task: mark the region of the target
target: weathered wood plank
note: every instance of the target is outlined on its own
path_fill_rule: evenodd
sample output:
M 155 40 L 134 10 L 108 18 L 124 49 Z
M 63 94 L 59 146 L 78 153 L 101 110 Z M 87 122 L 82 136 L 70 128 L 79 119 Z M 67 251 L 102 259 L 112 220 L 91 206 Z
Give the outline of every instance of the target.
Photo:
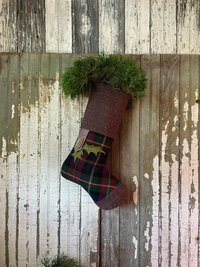
M 120 221 L 120 208 L 118 207 L 113 210 L 105 211 L 101 210 L 101 260 L 103 262 L 99 265 L 106 266 L 118 266 L 119 264 L 120 252 L 120 227 L 119 229 Z M 112 173 L 117 179 L 121 179 L 120 174 L 120 155 L 119 151 L 120 145 L 120 128 L 117 136 L 113 143 L 110 158 L 108 158 L 107 168 L 109 168 Z
M 73 3 L 73 7 L 72 11 L 74 15 L 73 18 L 73 51 L 77 53 L 87 53 L 98 52 L 99 46 L 98 38 L 99 38 L 98 11 L 98 1 L 96 0 L 84 0 L 80 1 L 74 0 Z
M 120 131 L 119 150 L 119 170 L 120 177 L 122 181 L 126 186 L 128 191 L 127 194 L 126 204 L 121 206 L 120 209 L 119 225 L 120 235 L 119 239 L 120 253 L 119 261 L 122 265 L 131 266 L 139 264 L 139 252 L 138 248 L 139 244 L 139 230 L 138 226 L 139 206 L 138 198 L 139 168 L 139 113 L 140 103 L 133 101 L 132 106 L 127 110 L 126 110 L 125 114 Z M 134 56 L 133 59 L 140 65 L 141 56 Z
M 45 51 L 45 0 L 39 1 L 25 1 L 17 0 L 17 23 L 18 29 L 17 27 L 18 32 L 17 41 L 17 51 L 20 52 L 41 52 Z
M 9 202 L 7 203 L 8 215 L 7 228 L 8 232 L 7 261 L 7 266 L 15 266 L 17 263 L 17 246 L 16 241 L 17 231 L 17 227 L 18 208 L 17 210 L 18 201 L 17 197 L 18 191 L 18 155 L 19 157 L 18 148 L 19 116 L 18 112 L 19 78 L 19 55 L 11 55 L 7 58 L 9 59 L 7 68 L 8 72 L 7 77 L 7 110 L 8 114 L 7 129 L 8 138 L 7 139 L 7 151 L 8 155 L 7 160 L 7 165 L 11 167 L 7 169 L 7 195 L 6 200 Z
M 200 36 L 199 19 L 199 1 L 179 1 L 177 4 L 177 52 L 181 54 L 199 54 L 200 49 L 199 40 Z
M 181 243 L 180 247 L 181 259 L 181 264 L 188 264 L 192 266 L 197 266 L 198 262 L 196 257 L 193 256 L 198 254 L 198 245 L 195 238 L 198 236 L 198 226 L 193 223 L 196 220 L 198 220 L 198 214 L 196 205 L 196 201 L 198 201 L 198 195 L 196 191 L 198 187 L 198 171 L 199 167 L 198 158 L 198 140 L 197 135 L 198 107 L 194 100 L 198 97 L 199 69 L 199 58 L 197 57 L 181 56 L 181 81 L 180 81 L 182 106 L 180 111 L 182 115 L 180 122 L 180 127 L 183 129 L 180 134 L 181 152 L 180 168 L 181 172 L 180 181 L 181 192 L 180 201 L 180 239 Z
M 18 239 L 17 237 L 18 245 L 18 265 L 23 267 L 27 265 L 29 261 L 29 241 L 28 237 L 29 225 L 29 205 L 28 200 L 29 192 L 30 188 L 28 186 L 28 182 L 29 158 L 30 152 L 29 145 L 30 135 L 29 128 L 30 124 L 29 117 L 29 107 L 30 87 L 29 62 L 30 64 L 29 54 L 24 54 L 20 60 L 20 121 L 20 131 L 19 154 L 19 202 L 18 207 L 19 205 L 18 226 Z
M 38 168 L 38 135 L 39 111 L 38 107 L 39 89 L 38 91 L 39 85 L 39 63 L 40 59 L 38 54 L 31 54 L 29 57 L 29 80 L 30 78 L 29 87 L 29 100 L 28 98 L 29 106 L 29 121 L 28 136 L 27 145 L 28 161 L 27 166 L 28 170 L 27 177 L 27 204 L 28 220 L 27 231 L 28 253 L 29 257 L 28 262 L 31 265 L 37 265 L 37 250 L 38 250 L 37 246 L 38 242 L 37 237 L 38 239 L 37 233 L 38 229 L 37 220 L 38 198 L 38 190 L 37 185 L 39 177 L 37 172 Z
M 150 5 L 149 1 L 146 1 L 142 0 L 138 1 L 134 0 L 134 1 L 125 0 L 125 53 L 130 54 L 138 54 L 149 53 L 150 51 Z
M 99 246 L 98 242 L 99 238 L 99 212 L 98 214 L 99 209 L 95 204 L 88 194 L 88 193 L 83 190 L 85 189 L 81 189 L 81 193 L 80 220 L 81 225 L 80 232 L 80 248 L 79 246 L 80 254 L 80 263 L 84 266 L 91 266 L 98 267 L 99 265 Z
M 199 145 L 198 135 L 199 133 L 198 129 L 199 115 L 199 108 L 197 102 L 196 104 L 196 100 L 199 96 L 198 87 L 199 89 L 199 75 L 200 71 L 199 64 L 199 56 L 190 56 L 190 88 L 188 93 L 190 94 L 190 102 L 189 104 L 191 108 L 189 120 L 191 141 L 191 147 L 190 170 L 190 179 L 189 183 L 190 187 L 189 196 L 190 201 L 189 206 L 189 234 L 190 234 L 189 238 L 190 242 L 189 247 L 189 264 L 192 266 L 198 266 L 198 244 L 197 240 L 198 234 L 198 226 L 195 221 L 199 221 L 198 207 L 197 203 L 199 202 L 199 196 L 198 192 L 199 184 L 199 175 L 198 177 L 199 163 L 198 151 Z
M 9 260 L 8 249 L 8 217 L 6 217 L 8 206 L 6 195 L 7 191 L 7 166 L 8 168 L 7 161 L 7 128 L 8 112 L 6 112 L 7 108 L 7 74 L 8 70 L 7 67 L 8 57 L 9 56 L 5 55 L 0 57 L 0 92 L 1 96 L 0 115 L 0 126 L 1 124 L 0 131 L 0 175 L 1 179 L 0 180 L 0 239 L 1 237 L 0 261 L 1 265 L 6 266 Z M 7 226 L 7 231 L 5 230 Z
M 81 188 L 80 211 L 80 249 L 80 263 L 84 266 L 91 266 L 98 267 L 99 265 L 99 234 L 100 236 L 99 229 L 99 209 L 88 194 L 83 188 Z M 82 97 L 80 98 L 79 107 L 80 107 L 79 122 L 80 123 L 82 119 L 87 105 L 88 99 L 88 97 Z
M 164 0 L 158 2 L 153 0 L 151 3 L 151 35 L 150 39 L 151 53 L 172 53 L 172 54 L 176 52 L 176 1 Z
M 144 266 L 148 265 L 151 259 L 151 239 L 152 217 L 152 198 L 153 194 L 151 185 L 153 170 L 153 161 L 157 154 L 157 153 L 154 154 L 158 145 L 158 141 L 155 136 L 155 144 L 150 145 L 147 145 L 151 143 L 151 136 L 154 135 L 157 129 L 153 129 L 152 124 L 151 126 L 153 113 L 151 109 L 153 99 L 152 99 L 151 74 L 151 68 L 152 68 L 150 56 L 143 56 L 141 60 L 141 66 L 143 70 L 144 70 L 149 81 L 146 89 L 145 98 L 141 101 L 140 110 L 140 126 L 139 137 L 140 142 L 139 147 L 140 151 L 139 166 L 139 178 L 140 176 L 139 185 L 139 235 L 139 240 L 138 249 L 140 252 L 139 265 Z
M 124 53 L 125 48 L 124 45 L 124 36 L 125 30 L 124 32 L 125 27 L 124 22 L 125 24 L 124 11 L 124 1 L 110 0 L 100 0 L 99 3 L 99 51 L 107 53 L 112 53 L 116 52 L 120 53 Z
M 19 208 L 18 241 L 18 264 L 22 266 L 26 266 L 26 264 L 35 265 L 37 264 L 37 258 L 38 230 L 37 219 L 38 197 L 38 148 L 38 92 L 39 56 L 35 54 L 29 55 L 27 54 L 21 57 L 20 92 L 20 149 L 19 166 L 20 170 L 19 189 Z
M 181 188 L 180 197 L 180 265 L 184 266 L 189 264 L 189 242 L 190 244 L 189 235 L 189 202 L 190 200 L 189 193 L 191 189 L 190 180 L 190 167 L 191 139 L 189 122 L 190 112 L 190 92 L 189 94 L 190 89 L 189 78 L 190 74 L 189 59 L 189 55 L 184 55 L 186 56 L 181 56 L 180 69 L 180 99 L 182 104 L 180 107 L 180 114 L 183 114 L 180 118 L 180 129 L 182 129 L 180 133 L 180 190 Z
M 152 191 L 152 209 L 151 220 L 152 220 L 150 232 L 151 237 L 150 242 L 151 259 L 150 261 L 152 266 L 159 266 L 159 260 L 158 256 L 159 250 L 159 237 L 158 239 L 159 233 L 159 212 L 160 190 L 159 172 L 160 154 L 160 144 L 159 127 L 160 105 L 160 88 L 161 84 L 160 69 L 160 55 L 151 55 L 150 60 L 151 60 L 150 65 L 151 70 L 150 71 L 150 78 L 148 82 L 150 87 L 150 100 L 149 98 L 151 112 L 150 113 L 150 138 L 149 142 L 154 139 L 154 144 L 150 146 L 150 162 L 152 159 L 151 165 L 151 169 L 150 176 Z
M 0 125 L 5 125 L 6 127 L 0 127 L 0 156 L 2 153 L 3 147 L 3 143 L 7 142 L 7 123 L 8 112 L 5 112 L 5 111 L 7 107 L 7 74 L 8 70 L 7 63 L 9 58 L 8 55 L 2 55 L 0 60 L 0 75 L 1 87 L 0 89 L 2 105 L 0 105 Z
M 41 56 L 40 66 L 39 89 L 39 132 L 38 147 L 39 145 L 38 151 L 39 155 L 38 164 L 38 176 L 40 177 L 39 181 L 39 212 L 38 217 L 39 231 L 38 236 L 39 234 L 39 242 L 38 246 L 39 254 L 39 259 L 46 255 L 49 251 L 48 234 L 48 197 L 47 199 L 48 191 L 48 183 L 49 179 L 48 166 L 48 154 L 49 142 L 48 138 L 49 134 L 48 127 L 49 122 L 48 113 L 49 93 L 48 88 L 49 82 L 50 84 L 49 77 L 48 63 L 49 57 L 48 53 Z
M 190 4 L 190 37 L 189 35 L 190 41 L 190 48 L 188 53 L 191 54 L 200 54 L 200 24 L 199 19 L 200 5 L 199 1 L 192 1 Z
M 48 212 L 47 214 L 49 222 L 48 223 L 47 230 L 49 250 L 49 255 L 54 255 L 59 252 L 60 240 L 59 218 L 60 186 L 60 181 L 59 176 L 60 170 L 59 166 L 60 164 L 60 153 L 59 149 L 60 145 L 60 101 L 59 78 L 59 57 L 55 54 L 51 54 L 53 55 L 49 55 L 48 66 L 48 77 L 50 77 L 51 81 L 48 87 L 49 92 L 48 115 L 49 122 L 48 125 L 48 141 L 49 145 L 48 150 L 48 179 L 47 204 Z
M 7 52 L 12 51 L 16 52 L 17 50 L 17 1 L 15 0 L 1 0 L 0 3 L 0 51 L 3 52 Z
M 177 6 L 177 47 L 177 51 L 179 54 L 183 54 L 190 53 L 190 37 L 189 39 L 190 33 L 190 1 L 178 1 Z
M 47 0 L 45 1 L 46 5 L 45 7 L 46 15 L 46 23 L 45 27 L 46 31 L 46 52 L 62 52 L 71 53 L 72 51 L 72 5 L 71 0 L 65 0 L 67 1 L 59 0 Z
M 99 211 L 101 212 L 101 222 L 100 228 L 101 226 L 100 234 L 101 232 L 100 241 L 101 248 L 100 262 L 100 266 L 118 266 L 119 262 L 119 255 L 120 257 L 119 250 L 119 244 L 120 246 L 119 240 L 120 236 L 119 225 L 119 208 L 115 208 L 117 209 L 107 211 L 103 210 Z M 117 137 L 113 142 L 111 154 L 108 156 L 107 163 L 107 168 L 109 168 L 113 175 L 118 179 L 120 179 L 119 166 L 119 133 Z
M 65 252 L 65 254 L 75 258 L 79 260 L 79 252 L 80 217 L 80 190 L 79 186 L 71 182 L 67 181 L 62 177 L 61 180 L 61 219 L 61 251 Z M 63 96 L 61 104 L 61 121 L 62 125 L 61 138 L 61 165 L 65 159 L 68 155 L 73 147 L 75 141 L 77 137 L 79 128 L 79 112 L 76 111 L 79 110 L 79 103 L 77 100 L 73 101 L 64 97 Z M 63 55 L 61 62 L 61 68 L 62 72 L 66 67 L 70 67 L 74 60 L 78 57 L 74 55 Z M 73 127 L 73 132 L 69 131 Z
M 162 79 L 161 89 L 160 108 L 161 106 L 160 125 L 161 151 L 160 176 L 161 189 L 160 194 L 160 236 L 161 246 L 159 259 L 159 263 L 167 266 L 172 264 L 176 265 L 179 261 L 178 246 L 178 227 L 179 223 L 178 214 L 178 208 L 179 194 L 178 190 L 179 180 L 179 126 L 179 118 L 179 57 L 175 55 L 173 56 L 162 56 L 161 59 L 162 66 L 161 67 L 161 81 Z
M 76 259 L 80 260 L 80 249 L 79 251 L 80 243 L 80 188 L 78 185 L 66 180 L 62 176 L 61 181 L 61 201 L 60 205 L 61 215 L 61 223 L 60 227 L 61 235 L 61 252 L 63 252 L 67 255 Z M 62 127 L 61 132 L 61 165 L 65 159 L 68 155 L 73 147 L 75 142 L 78 135 L 80 119 L 79 108 L 79 102 L 77 99 L 73 101 L 63 96 L 61 102 L 61 123 Z M 74 60 L 77 59 L 77 55 L 62 55 L 61 62 L 61 72 L 67 67 L 72 65 Z M 73 131 L 69 130 L 73 128 Z

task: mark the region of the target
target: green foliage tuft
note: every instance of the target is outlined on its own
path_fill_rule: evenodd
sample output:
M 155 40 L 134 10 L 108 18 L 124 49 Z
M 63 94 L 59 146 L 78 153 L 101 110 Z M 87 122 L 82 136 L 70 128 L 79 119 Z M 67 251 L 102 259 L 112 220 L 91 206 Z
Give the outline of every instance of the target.
M 99 54 L 83 57 L 74 62 L 73 66 L 65 70 L 61 77 L 61 85 L 66 96 L 71 96 L 69 97 L 74 98 L 89 91 L 91 84 L 98 82 L 102 82 L 107 84 L 114 88 L 117 88 L 125 92 L 130 94 L 133 98 L 139 98 L 143 96 L 147 84 L 147 80 L 143 72 L 133 59 L 127 56 L 123 55 L 116 54 L 112 55 Z
M 41 260 L 42 265 L 45 267 L 82 267 L 73 259 L 69 258 L 63 254 L 61 255 L 56 256 L 52 258 L 50 258 L 46 257 Z

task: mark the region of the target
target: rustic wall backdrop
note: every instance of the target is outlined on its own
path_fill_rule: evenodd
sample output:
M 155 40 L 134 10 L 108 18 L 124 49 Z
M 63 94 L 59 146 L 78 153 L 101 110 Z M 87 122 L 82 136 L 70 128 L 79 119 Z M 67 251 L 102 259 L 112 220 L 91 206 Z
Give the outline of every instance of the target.
M 134 267 L 199 266 L 199 131 L 199 106 L 196 102 L 200 88 L 200 2 L 183 0 L 174 1 L 166 0 L 157 1 L 153 0 L 45 0 L 27 1 L 15 0 L 0 0 L 0 239 L 0 267 L 11 267 L 40 266 L 40 259 L 47 254 L 51 256 L 62 252 L 79 260 L 84 267 Z M 82 98 L 72 101 L 63 97 L 59 85 L 59 76 L 65 67 L 70 66 L 80 53 L 91 53 L 100 51 L 127 53 L 138 62 L 145 71 L 149 81 L 145 98 L 126 112 L 119 134 L 113 145 L 112 166 L 114 174 L 119 176 L 129 188 L 126 205 L 111 211 L 102 211 L 97 208 L 85 191 L 78 186 L 60 177 L 60 166 L 75 142 L 87 102 L 87 98 Z

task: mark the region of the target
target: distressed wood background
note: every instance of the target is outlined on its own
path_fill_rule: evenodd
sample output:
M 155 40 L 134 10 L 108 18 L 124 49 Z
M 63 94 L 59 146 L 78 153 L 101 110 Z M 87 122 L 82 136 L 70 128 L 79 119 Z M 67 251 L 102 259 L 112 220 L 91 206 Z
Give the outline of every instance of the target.
M 200 74 L 199 58 L 200 48 L 200 28 L 199 23 L 200 5 L 199 1 L 180 0 L 176 1 L 114 0 L 45 0 L 40 1 L 0 0 L 0 238 L 0 266 L 10 267 L 39 266 L 42 256 L 64 253 L 79 260 L 83 266 L 121 267 L 172 266 L 200 266 L 199 256 L 199 105 L 195 102 L 198 98 Z M 130 187 L 126 205 L 111 211 L 102 211 L 97 208 L 87 194 L 80 187 L 61 178 L 59 174 L 60 166 L 74 144 L 88 98 L 82 98 L 72 101 L 63 97 L 59 85 L 59 75 L 65 67 L 69 66 L 79 57 L 76 53 L 91 53 L 99 51 L 127 53 L 140 64 L 147 74 L 149 81 L 145 98 L 126 112 L 119 134 L 113 145 L 112 170 Z
M 11 0 L 0 0 L 0 51 L 27 52 L 44 52 L 89 53 L 103 51 L 110 53 L 117 52 L 131 54 L 144 54 L 155 53 L 164 54 L 168 53 L 173 54 L 177 53 L 186 54 L 200 54 L 200 24 L 199 20 L 200 12 L 200 5 L 199 0 L 94 0 L 37 0 L 33 1 Z

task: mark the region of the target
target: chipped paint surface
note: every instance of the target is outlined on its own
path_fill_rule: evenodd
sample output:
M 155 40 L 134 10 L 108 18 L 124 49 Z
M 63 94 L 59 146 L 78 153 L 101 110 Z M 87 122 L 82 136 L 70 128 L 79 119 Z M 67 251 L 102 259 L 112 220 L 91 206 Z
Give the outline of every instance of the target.
M 72 148 L 78 134 L 80 124 L 87 102 L 87 98 L 83 98 L 72 101 L 62 97 L 59 85 L 59 66 L 68 60 L 69 55 L 64 55 L 66 59 L 59 62 L 57 55 L 47 55 L 39 57 L 25 56 L 21 57 L 24 67 L 18 85 L 13 91 L 13 84 L 9 96 L 20 95 L 19 102 L 15 99 L 9 102 L 9 115 L 3 120 L 9 120 L 8 135 L 3 132 L 1 137 L 0 178 L 0 214 L 1 212 L 0 236 L 5 242 L 0 250 L 0 264 L 14 266 L 18 263 L 22 267 L 28 265 L 39 266 L 40 258 L 47 253 L 52 256 L 59 251 L 76 258 L 85 266 L 99 266 L 97 262 L 102 261 L 102 266 L 106 267 L 107 259 L 114 264 L 120 259 L 122 263 L 138 266 L 139 262 L 148 259 L 144 266 L 198 266 L 198 231 L 199 209 L 198 205 L 199 199 L 199 139 L 199 106 L 196 102 L 198 95 L 197 85 L 184 86 L 184 74 L 180 78 L 184 89 L 177 93 L 177 87 L 170 86 L 165 88 L 165 94 L 169 93 L 170 108 L 160 104 L 160 119 L 158 124 L 154 124 L 154 119 L 147 128 L 142 119 L 139 126 L 133 125 L 134 136 L 146 129 L 143 135 L 145 143 L 145 155 L 140 151 L 133 155 L 135 163 L 131 165 L 131 170 L 126 169 L 126 179 L 120 161 L 124 154 L 119 156 L 120 179 L 129 183 L 130 188 L 137 188 L 134 192 L 130 191 L 130 202 L 115 210 L 101 213 L 101 218 L 108 229 L 103 228 L 105 238 L 100 240 L 99 230 L 99 210 L 85 191 L 78 186 L 63 179 L 59 176 L 60 166 Z M 133 108 L 134 115 L 142 113 L 143 118 L 154 116 L 149 109 L 142 109 L 139 105 Z M 15 136 L 10 136 L 13 124 L 20 123 Z M 32 62 L 41 63 L 40 71 L 36 68 L 29 69 Z M 143 207 L 144 196 L 149 199 L 148 205 Z M 102 260 L 99 258 L 99 244 L 101 240 Z M 128 238 L 124 238 L 122 234 L 122 226 L 127 233 Z M 138 173 L 138 161 L 140 166 L 146 166 Z M 16 146 L 17 150 L 7 150 L 12 146 Z M 154 138 L 159 139 L 159 149 Z M 146 140 L 147 136 L 151 140 L 150 145 Z M 169 77 L 167 73 L 163 72 L 164 77 Z M 144 101 L 148 101 L 148 93 Z M 130 127 L 132 117 L 128 121 Z M 128 139 L 127 146 L 131 146 Z M 121 131 L 120 138 L 124 136 Z M 45 69 L 48 64 L 50 69 Z M 199 69 L 194 64 L 194 69 Z M 120 144 L 125 144 L 119 139 Z M 133 141 L 135 147 L 135 137 Z
M 79 130 L 81 118 L 87 103 L 87 99 L 77 100 L 72 102 L 62 97 L 59 82 L 59 72 L 45 66 L 46 71 L 42 68 L 40 74 L 38 68 L 35 73 L 29 74 L 28 67 L 22 71 L 20 77 L 25 80 L 19 82 L 19 90 L 15 92 L 20 95 L 19 103 L 11 105 L 9 116 L 12 122 L 19 114 L 19 128 L 15 140 L 5 136 L 1 136 L 0 175 L 1 192 L 0 203 L 0 214 L 7 214 L 1 220 L 1 240 L 5 240 L 5 245 L 1 243 L 0 256 L 0 266 L 39 266 L 41 258 L 45 255 L 54 256 L 59 250 L 72 257 L 79 259 L 81 263 L 86 265 L 97 266 L 98 258 L 98 209 L 89 196 L 83 193 L 78 185 L 71 183 L 60 177 L 60 166 L 73 146 Z M 29 58 L 29 62 L 32 67 L 39 58 L 37 54 Z M 8 152 L 8 144 L 17 146 L 17 151 Z M 58 57 L 53 55 L 49 60 L 55 60 L 53 66 L 55 68 Z M 25 55 L 22 59 L 25 63 L 29 55 Z M 79 247 L 83 248 L 80 255 Z M 74 132 L 69 132 L 71 127 Z M 50 78 L 48 72 L 52 72 Z M 81 241 L 80 236 L 84 237 Z M 17 105 L 19 110 L 17 114 Z
M 147 221 L 146 228 L 145 233 L 144 231 L 144 236 L 146 239 L 145 246 L 145 250 L 148 251 L 149 251 L 150 239 L 150 222 Z
M 135 253 L 134 254 L 134 258 L 137 259 L 138 249 L 138 241 L 134 235 L 132 239 L 132 240 L 134 247 Z
M 133 193 L 133 201 L 136 206 L 138 203 L 138 179 L 136 175 L 134 175 L 133 178 L 133 183 L 136 188 L 134 192 Z
M 152 266 L 157 266 L 158 264 L 159 238 L 158 234 L 159 234 L 159 190 L 159 158 L 157 154 L 153 160 L 153 178 L 151 183 L 152 187 L 153 195 L 153 202 L 152 221 L 152 227 L 151 232 L 152 230 L 151 244 L 152 248 L 151 255 L 151 260 Z
M 11 109 L 12 109 L 11 119 L 13 119 L 15 115 L 15 105 L 12 105 Z

